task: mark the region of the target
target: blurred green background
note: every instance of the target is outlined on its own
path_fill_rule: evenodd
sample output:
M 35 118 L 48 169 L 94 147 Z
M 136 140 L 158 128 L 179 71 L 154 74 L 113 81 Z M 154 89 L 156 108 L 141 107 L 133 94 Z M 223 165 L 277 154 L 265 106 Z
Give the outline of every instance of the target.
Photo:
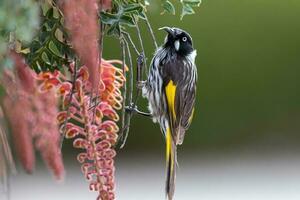
M 168 15 L 160 15 L 161 9 L 158 1 L 152 2 L 148 12 L 150 21 L 153 27 L 159 43 L 163 42 L 166 33 L 157 30 L 163 26 L 175 26 L 186 30 L 193 36 L 194 46 L 198 51 L 197 62 L 199 79 L 198 86 L 198 93 L 194 120 L 186 136 L 182 149 L 225 149 L 258 144 L 276 146 L 300 145 L 300 94 L 299 90 L 300 82 L 300 11 L 300 2 L 296 0 L 250 0 L 208 0 L 202 2 L 195 15 L 187 16 L 180 22 L 179 15 L 179 4 L 176 16 Z M 132 120 L 132 124 L 127 143 L 125 149 L 152 151 L 163 145 L 163 139 L 158 124 L 153 124 L 151 119 L 136 115 Z M 112 38 L 105 38 L 104 55 L 105 59 L 120 57 L 119 42 Z M 142 26 L 143 40 L 145 44 L 149 64 L 154 52 L 154 48 L 146 26 Z M 142 100 L 138 102 L 145 111 L 146 101 Z M 131 30 L 132 38 L 137 38 L 134 30 Z

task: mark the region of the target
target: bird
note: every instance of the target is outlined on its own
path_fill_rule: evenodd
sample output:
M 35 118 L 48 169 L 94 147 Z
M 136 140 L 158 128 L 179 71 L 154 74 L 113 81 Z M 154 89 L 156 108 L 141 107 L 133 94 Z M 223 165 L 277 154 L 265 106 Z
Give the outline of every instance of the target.
M 185 134 L 191 123 L 193 117 L 196 97 L 197 69 L 195 62 L 195 60 L 197 53 L 193 46 L 192 38 L 189 33 L 179 28 L 163 27 L 159 29 L 167 32 L 164 42 L 161 46 L 157 48 L 150 65 L 148 76 L 142 87 L 142 94 L 148 101 L 148 108 L 154 123 L 159 123 L 162 132 L 165 138 L 166 144 L 166 199 L 171 200 L 174 198 L 177 161 L 177 146 L 182 144 L 184 139 Z

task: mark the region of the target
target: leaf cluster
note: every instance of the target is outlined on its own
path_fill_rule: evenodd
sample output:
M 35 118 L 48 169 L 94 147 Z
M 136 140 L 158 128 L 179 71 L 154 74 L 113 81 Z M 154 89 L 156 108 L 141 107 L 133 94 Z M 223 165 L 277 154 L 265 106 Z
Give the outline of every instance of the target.
M 184 19 L 182 18 L 186 15 L 194 14 L 195 12 L 193 8 L 195 7 L 199 7 L 201 3 L 201 0 L 180 0 L 180 1 L 182 8 L 181 13 L 181 17 L 179 18 Z M 174 4 L 171 1 L 167 0 L 162 0 L 163 13 L 169 13 L 175 15 L 176 11 Z
M 145 1 L 141 2 L 129 1 L 120 1 L 117 0 L 113 1 L 113 9 L 109 12 L 104 12 L 104 11 L 100 13 L 101 21 L 104 25 L 108 25 L 109 27 L 107 31 L 107 35 L 109 36 L 113 36 L 120 37 L 122 29 L 124 29 L 126 25 L 127 26 L 132 27 L 136 26 L 136 22 L 138 18 L 145 19 L 145 5 L 146 5 Z
M 127 26 L 132 27 L 136 26 L 137 19 L 141 19 L 145 20 L 146 18 L 145 14 L 147 6 L 151 4 L 146 0 L 112 0 L 112 10 L 108 11 L 102 11 L 100 14 L 101 21 L 103 24 L 108 26 L 107 35 L 112 36 L 120 37 L 122 30 Z M 201 3 L 201 0 L 179 0 L 182 7 L 181 15 L 181 19 L 186 15 L 195 14 L 194 7 L 199 7 Z M 162 14 L 169 13 L 175 15 L 176 10 L 174 4 L 169 0 L 161 0 L 163 10 Z
M 41 25 L 38 34 L 29 45 L 28 50 L 30 51 L 26 55 L 27 61 L 30 67 L 38 73 L 42 71 L 53 71 L 57 69 L 62 69 L 63 65 L 69 64 L 68 56 L 72 56 L 71 46 L 66 42 L 67 34 L 63 25 L 63 18 L 62 14 L 58 8 L 54 7 L 51 7 L 45 11 L 43 15 Z

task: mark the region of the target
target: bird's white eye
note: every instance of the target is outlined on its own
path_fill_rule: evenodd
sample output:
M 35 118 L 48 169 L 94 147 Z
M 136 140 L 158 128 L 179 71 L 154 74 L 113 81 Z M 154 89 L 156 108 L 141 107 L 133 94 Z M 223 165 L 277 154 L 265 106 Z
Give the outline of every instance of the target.
M 187 40 L 187 37 L 183 37 L 182 40 L 184 42 L 188 41 Z

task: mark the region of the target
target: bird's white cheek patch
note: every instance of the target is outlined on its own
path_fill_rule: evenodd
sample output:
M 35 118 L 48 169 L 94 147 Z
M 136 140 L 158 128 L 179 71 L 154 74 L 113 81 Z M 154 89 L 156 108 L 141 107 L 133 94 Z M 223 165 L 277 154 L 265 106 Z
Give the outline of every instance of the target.
M 174 43 L 175 50 L 178 51 L 180 47 L 180 43 L 179 40 L 176 40 Z

